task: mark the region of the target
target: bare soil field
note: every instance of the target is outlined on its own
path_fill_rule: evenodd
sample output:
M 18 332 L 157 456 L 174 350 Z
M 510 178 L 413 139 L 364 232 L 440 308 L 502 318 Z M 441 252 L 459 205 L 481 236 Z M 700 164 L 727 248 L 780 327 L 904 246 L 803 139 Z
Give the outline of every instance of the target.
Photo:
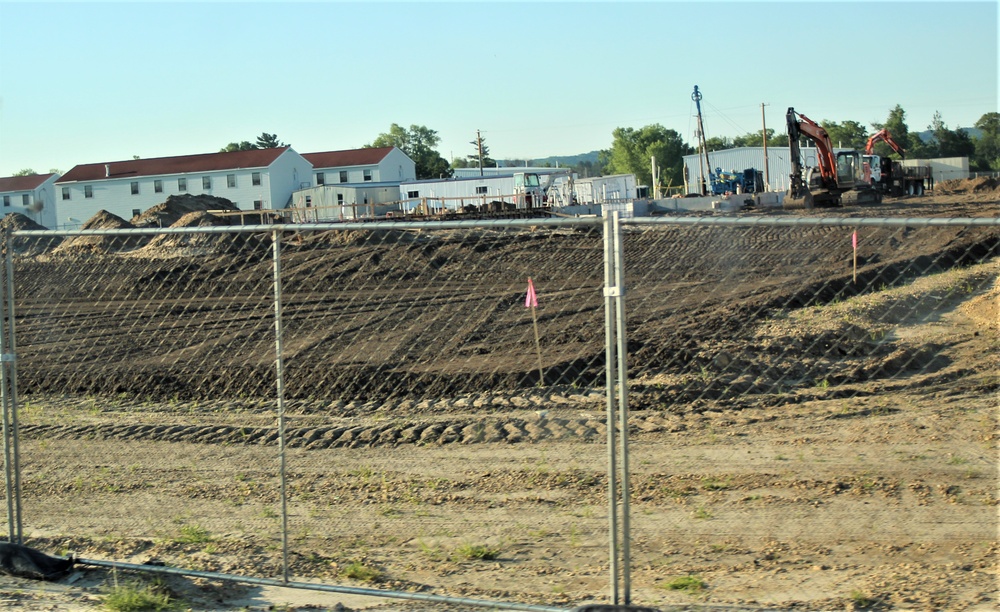
M 734 235 L 714 226 L 633 232 L 627 236 L 629 325 L 632 602 L 667 609 L 856 609 L 993 610 L 998 603 L 998 420 L 1000 229 L 865 228 L 856 283 L 844 265 L 844 231 L 810 226 L 778 229 L 762 226 Z M 386 233 L 377 245 L 359 234 L 314 234 L 290 239 L 285 262 L 289 496 L 294 580 L 564 607 L 605 600 L 608 589 L 606 439 L 603 370 L 602 253 L 590 231 L 442 238 Z M 114 252 L 115 241 L 89 236 L 78 242 L 20 241 L 15 274 L 26 544 L 50 553 L 254 576 L 278 576 L 274 346 L 268 252 L 259 237 L 213 241 L 165 236 L 129 242 L 127 254 Z M 160 587 L 192 609 L 477 609 L 167 576 Z M 942 184 L 933 196 L 889 200 L 878 206 L 808 211 L 818 217 L 997 217 L 1000 199 L 995 183 L 969 181 Z M 112 584 L 135 579 L 131 574 L 83 565 L 52 584 L 0 577 L 0 603 L 29 610 L 98 609 Z M 539 322 L 546 363 L 540 386 L 529 319 L 505 282 L 483 284 L 512 270 L 533 270 L 546 292 Z M 82 289 L 77 279 L 89 270 L 103 281 Z M 759 211 L 748 216 L 805 216 L 805 212 Z M 184 223 L 213 223 L 195 210 Z M 184 265 L 163 252 L 191 252 Z M 531 265 L 543 251 L 547 266 Z

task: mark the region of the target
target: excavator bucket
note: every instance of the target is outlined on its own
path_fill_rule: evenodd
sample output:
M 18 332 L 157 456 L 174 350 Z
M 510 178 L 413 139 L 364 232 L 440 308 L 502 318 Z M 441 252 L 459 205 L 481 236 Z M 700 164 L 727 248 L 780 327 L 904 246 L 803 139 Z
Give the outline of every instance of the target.
M 803 190 L 796 193 L 790 191 L 786 192 L 783 202 L 783 209 L 788 210 L 800 210 L 804 209 L 809 210 L 813 209 L 815 204 L 813 194 L 807 190 Z

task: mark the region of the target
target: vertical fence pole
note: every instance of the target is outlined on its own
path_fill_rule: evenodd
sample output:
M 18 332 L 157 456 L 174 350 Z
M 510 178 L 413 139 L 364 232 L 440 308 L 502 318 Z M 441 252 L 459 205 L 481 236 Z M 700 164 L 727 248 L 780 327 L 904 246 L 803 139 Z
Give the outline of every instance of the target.
M 2 404 L 2 421 L 8 529 L 9 533 L 8 541 L 12 543 L 22 543 L 22 537 L 18 433 L 16 406 L 9 364 L 13 362 L 14 352 L 8 346 L 8 337 L 13 334 L 12 265 L 11 240 L 10 227 L 4 229 L 2 239 L 5 254 L 3 291 L 5 299 L 0 300 L 0 309 L 2 313 L 0 320 L 0 404 Z
M 605 323 L 606 417 L 608 464 L 608 495 L 610 598 L 612 605 L 619 605 L 617 521 L 617 473 L 615 455 L 615 408 L 614 393 L 615 383 L 616 345 L 614 341 L 614 312 L 615 304 L 612 290 L 614 269 L 613 264 L 615 236 L 610 215 L 606 215 L 604 222 L 604 257 L 605 279 L 604 291 L 605 303 Z
M 275 363 L 276 371 L 276 389 L 278 413 L 278 431 L 280 466 L 279 470 L 281 506 L 281 529 L 283 580 L 288 583 L 289 577 L 288 552 L 288 523 L 286 473 L 285 416 L 283 377 L 284 370 L 283 359 L 282 291 L 281 278 L 281 231 L 275 228 L 272 232 L 273 271 L 276 357 Z
M 620 437 L 621 485 L 621 555 L 623 604 L 630 605 L 630 503 L 628 434 L 627 375 L 626 314 L 624 304 L 625 295 L 624 254 L 622 235 L 619 213 L 614 211 L 612 225 L 615 247 L 614 258 L 615 276 L 617 293 L 615 297 L 617 318 L 616 325 L 616 335 L 618 355 L 618 404 Z

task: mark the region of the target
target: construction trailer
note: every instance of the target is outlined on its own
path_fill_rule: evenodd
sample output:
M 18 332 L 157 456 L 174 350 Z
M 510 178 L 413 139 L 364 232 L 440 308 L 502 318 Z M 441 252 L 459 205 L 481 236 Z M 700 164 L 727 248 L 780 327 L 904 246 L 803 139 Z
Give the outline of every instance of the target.
M 566 169 L 549 169 L 549 172 L 522 172 L 516 170 L 508 174 L 444 179 L 433 179 L 403 182 L 398 186 L 402 212 L 409 214 L 437 214 L 449 212 L 467 212 L 472 210 L 491 211 L 513 210 L 548 206 L 545 201 L 547 187 L 553 183 L 551 175 L 564 174 Z
M 599 204 L 637 199 L 637 192 L 636 177 L 632 174 L 618 174 L 598 177 L 579 179 L 575 180 L 574 189 L 577 203 L 581 205 Z
M 337 184 L 320 185 L 293 192 L 290 205 L 282 214 L 290 222 L 330 222 L 347 221 L 385 217 L 387 213 L 399 210 L 399 182 L 385 182 L 383 183 Z

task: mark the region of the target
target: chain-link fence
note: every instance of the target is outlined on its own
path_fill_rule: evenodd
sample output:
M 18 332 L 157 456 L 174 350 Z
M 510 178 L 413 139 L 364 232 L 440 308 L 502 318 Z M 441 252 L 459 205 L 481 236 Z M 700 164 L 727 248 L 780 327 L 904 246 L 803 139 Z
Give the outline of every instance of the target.
M 996 509 L 997 221 L 759 217 L 614 220 L 595 219 L 185 228 L 72 232 L 14 230 L 7 246 L 9 276 L 5 363 L 8 464 L 18 480 L 6 490 L 11 534 L 46 549 L 132 563 L 159 562 L 187 570 L 368 587 L 399 594 L 433 594 L 554 609 L 611 598 L 650 605 L 720 603 L 760 607 L 926 603 L 941 608 L 991 599 Z M 616 453 L 610 409 L 627 407 L 630 445 Z M 625 343 L 628 385 L 617 385 L 617 347 L 608 337 Z M 608 497 L 622 485 L 630 487 L 629 504 Z

